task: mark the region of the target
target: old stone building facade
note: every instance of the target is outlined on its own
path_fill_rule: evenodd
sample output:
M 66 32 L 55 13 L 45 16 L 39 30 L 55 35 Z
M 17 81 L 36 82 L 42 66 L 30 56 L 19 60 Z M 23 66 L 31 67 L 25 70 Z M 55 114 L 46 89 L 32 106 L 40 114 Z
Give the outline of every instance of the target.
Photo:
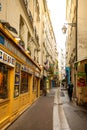
M 87 42 L 86 44 L 87 40 L 86 36 L 87 32 L 87 26 L 86 28 L 87 22 L 87 16 L 86 11 L 87 1 L 85 0 L 66 0 L 66 10 L 67 30 L 66 47 L 66 67 L 68 79 L 70 79 L 69 82 L 72 81 L 74 85 L 74 96 L 76 96 L 78 104 L 82 104 L 87 103 Z M 69 74 L 70 72 L 70 76 Z

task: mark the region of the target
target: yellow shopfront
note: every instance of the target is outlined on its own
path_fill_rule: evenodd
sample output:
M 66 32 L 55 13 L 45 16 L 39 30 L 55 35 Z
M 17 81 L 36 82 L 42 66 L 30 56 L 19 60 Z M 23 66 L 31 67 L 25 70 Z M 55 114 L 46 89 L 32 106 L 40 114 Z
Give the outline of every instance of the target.
M 26 54 L 25 50 L 21 49 L 15 41 L 11 34 L 5 29 L 4 30 L 2 26 L 0 26 L 0 48 L 0 129 L 6 125 L 8 125 L 16 118 L 26 109 L 40 96 L 40 72 L 41 70 L 39 66 Z

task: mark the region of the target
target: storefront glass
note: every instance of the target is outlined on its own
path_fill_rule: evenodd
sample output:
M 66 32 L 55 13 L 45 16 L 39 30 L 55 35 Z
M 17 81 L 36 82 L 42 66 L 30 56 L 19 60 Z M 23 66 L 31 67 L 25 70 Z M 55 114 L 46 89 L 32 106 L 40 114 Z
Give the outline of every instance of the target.
M 28 92 L 28 73 L 24 72 L 26 71 L 21 71 L 21 81 L 20 92 L 21 94 L 27 92 Z
M 20 64 L 17 62 L 16 61 L 15 68 L 15 78 L 14 91 L 14 97 L 15 97 L 19 96 L 19 92 L 20 82 Z
M 32 90 L 34 91 L 37 90 L 37 78 L 35 77 L 33 77 L 33 86 Z
M 1 63 L 0 64 L 0 100 L 8 98 L 8 85 L 9 81 L 8 76 L 8 72 L 9 70 L 7 66 Z

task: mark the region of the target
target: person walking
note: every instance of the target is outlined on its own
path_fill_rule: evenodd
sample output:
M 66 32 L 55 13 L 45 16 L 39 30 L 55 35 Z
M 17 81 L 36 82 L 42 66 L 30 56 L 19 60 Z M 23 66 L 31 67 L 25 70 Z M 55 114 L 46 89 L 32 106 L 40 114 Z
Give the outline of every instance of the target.
M 43 95 L 46 96 L 47 94 L 46 87 L 43 87 Z
M 71 102 L 72 100 L 73 89 L 73 85 L 71 81 L 69 85 L 68 83 L 68 95 Z

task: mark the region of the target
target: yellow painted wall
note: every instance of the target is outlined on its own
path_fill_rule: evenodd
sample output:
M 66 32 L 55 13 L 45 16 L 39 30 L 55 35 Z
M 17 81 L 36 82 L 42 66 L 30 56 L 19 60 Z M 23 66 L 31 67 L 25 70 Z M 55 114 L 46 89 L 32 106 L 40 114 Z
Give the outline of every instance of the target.
M 8 98 L 1 100 L 0 101 L 0 129 L 6 125 L 11 123 L 13 121 L 23 112 L 35 101 L 37 100 L 37 99 L 40 95 L 40 77 L 38 77 L 35 75 L 34 75 L 35 73 L 39 75 L 40 73 L 40 71 L 36 71 L 35 68 L 31 68 L 33 73 L 32 74 L 28 72 L 28 80 L 29 84 L 28 88 L 28 92 L 21 94 L 20 93 L 18 97 L 14 97 L 14 90 L 15 74 L 15 67 L 16 66 L 12 67 L 8 64 L 9 68 L 10 66 L 9 73 L 9 77 L 8 82 L 9 80 L 9 84 L 8 87 L 9 85 L 8 92 L 9 90 L 8 96 L 9 94 Z M 15 61 L 20 63 L 21 64 L 19 65 L 24 64 L 28 66 L 29 66 L 29 64 L 22 60 L 20 60 L 22 59 L 16 56 L 18 55 L 14 54 L 4 46 L 0 44 L 0 50 L 1 50 L 7 54 L 13 57 L 14 59 L 15 57 Z M 35 91 L 32 90 L 33 82 L 33 77 L 36 76 L 37 82 L 37 84 L 38 90 L 37 87 Z M 7 34 L 8 38 L 9 36 L 12 41 L 11 42 L 13 41 L 16 46 L 18 46 L 15 42 L 15 41 L 13 37 Z M 35 62 L 30 58 L 30 59 L 34 65 L 35 67 Z M 29 57 L 24 53 L 22 54 L 26 55 L 26 59 L 27 58 Z M 5 63 L 6 65 L 6 63 L 2 61 L 4 65 Z M 38 67 L 38 65 L 36 65 L 37 69 Z M 1 63 L 1 59 L 0 61 Z M 21 73 L 20 74 L 21 76 Z
M 0 127 L 1 127 L 6 124 L 11 122 L 14 121 L 15 117 L 16 118 L 26 109 L 35 101 L 36 101 L 36 100 L 40 95 L 40 89 L 39 91 L 40 87 L 40 80 L 38 77 L 38 88 L 37 90 L 33 91 L 32 92 L 32 87 L 33 81 L 32 83 L 33 76 L 31 75 L 29 75 L 29 91 L 26 93 L 22 94 L 21 93 L 18 97 L 14 98 L 14 78 L 15 72 L 13 67 L 10 71 L 10 79 L 9 94 L 9 99 L 5 101 L 1 102 L 3 103 L 0 102 Z M 37 91 L 38 90 L 38 93 Z

